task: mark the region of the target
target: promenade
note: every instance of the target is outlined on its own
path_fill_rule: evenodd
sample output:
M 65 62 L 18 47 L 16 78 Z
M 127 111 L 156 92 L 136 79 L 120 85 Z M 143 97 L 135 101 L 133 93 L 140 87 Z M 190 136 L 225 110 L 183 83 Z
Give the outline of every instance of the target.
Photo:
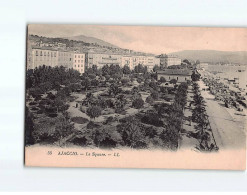
M 220 102 L 215 100 L 213 95 L 208 91 L 204 91 L 201 89 L 206 87 L 204 83 L 200 80 L 198 83 L 200 87 L 201 91 L 201 95 L 202 95 L 206 103 L 206 109 L 208 116 L 209 114 L 209 119 L 216 142 L 220 150 L 225 149 L 237 149 L 246 147 L 246 141 L 244 123 L 245 125 L 246 118 L 242 117 L 241 121 L 239 117 L 236 121 L 236 118 L 232 117 L 232 116 L 228 110 L 230 108 L 226 108 L 223 103 Z

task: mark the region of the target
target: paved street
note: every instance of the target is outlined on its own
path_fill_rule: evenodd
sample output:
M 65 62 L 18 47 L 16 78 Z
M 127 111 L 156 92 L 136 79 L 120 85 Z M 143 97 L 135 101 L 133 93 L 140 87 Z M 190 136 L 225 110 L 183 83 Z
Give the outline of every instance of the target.
M 218 101 L 214 100 L 214 96 L 209 93 L 209 91 L 201 91 L 201 94 L 204 98 L 206 102 L 207 107 L 206 108 L 208 116 L 209 114 L 209 119 L 213 132 L 215 139 L 220 150 L 223 149 L 233 149 L 244 148 L 246 143 L 245 132 L 244 123 L 245 125 L 246 118 L 242 117 L 237 120 L 232 117 L 228 110 L 229 108 L 224 107 L 224 105 Z M 198 84 L 199 84 L 201 89 L 205 87 L 203 81 L 199 81 Z

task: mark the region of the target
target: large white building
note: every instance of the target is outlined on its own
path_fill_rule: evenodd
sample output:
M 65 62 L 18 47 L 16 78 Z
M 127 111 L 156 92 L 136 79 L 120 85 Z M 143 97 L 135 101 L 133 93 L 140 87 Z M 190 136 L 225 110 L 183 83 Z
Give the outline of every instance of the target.
M 110 64 L 118 65 L 121 67 L 128 65 L 131 70 L 136 66 L 140 64 L 147 67 L 148 71 L 152 71 L 155 65 L 160 65 L 160 61 L 161 59 L 151 55 L 139 55 L 108 53 L 100 53 L 92 52 L 84 53 L 72 51 L 61 49 L 57 49 L 50 47 L 40 47 L 34 46 L 27 51 L 32 51 L 30 57 L 30 52 L 28 52 L 27 59 L 27 69 L 33 69 L 39 66 L 45 65 L 53 67 L 58 66 L 63 66 L 66 68 L 72 68 L 79 71 L 81 73 L 85 72 L 86 67 L 91 67 L 95 64 L 98 68 L 102 68 L 105 65 L 112 65 Z
M 53 67 L 58 66 L 58 51 L 51 48 L 33 48 L 31 53 L 32 57 L 31 61 L 30 61 L 28 69 L 33 69 L 40 66 L 44 65 Z
M 45 47 L 39 48 L 41 47 L 33 47 L 31 50 L 31 56 L 30 58 L 28 54 L 27 65 L 27 69 L 34 69 L 37 67 L 42 66 L 44 65 L 53 67 L 58 66 L 62 66 L 66 68 L 72 68 L 79 71 L 81 74 L 85 72 L 85 54 L 83 53 L 76 53 L 72 51 L 61 50 Z

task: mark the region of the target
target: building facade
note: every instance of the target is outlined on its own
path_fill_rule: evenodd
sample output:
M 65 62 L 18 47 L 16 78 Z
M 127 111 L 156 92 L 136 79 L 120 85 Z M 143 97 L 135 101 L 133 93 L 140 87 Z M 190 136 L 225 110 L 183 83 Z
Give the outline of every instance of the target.
M 85 53 L 73 53 L 73 67 L 72 65 L 73 69 L 74 69 L 80 72 L 81 74 L 85 72 Z
M 192 71 L 189 69 L 164 69 L 160 71 L 157 71 L 157 77 L 159 81 L 161 77 L 163 77 L 167 80 L 165 81 L 169 81 L 173 79 L 177 80 L 178 83 L 190 81 L 193 79 L 191 79 Z
M 179 58 L 177 57 L 179 56 L 173 55 L 162 54 L 156 57 L 160 59 L 160 64 L 161 68 L 166 68 L 173 65 L 181 65 L 182 60 Z
M 73 68 L 73 63 L 74 53 L 69 51 L 58 51 L 58 66 L 62 66 L 66 68 Z
M 86 66 L 90 68 L 92 65 L 96 65 L 98 68 L 102 68 L 105 65 L 110 65 L 112 64 L 121 66 L 122 64 L 122 56 L 120 54 L 116 54 L 98 53 L 87 53 L 86 56 Z
M 33 48 L 32 51 L 32 56 L 31 65 L 29 65 L 28 69 L 33 69 L 40 66 L 44 65 L 53 67 L 58 66 L 58 51 L 55 50 L 50 48 Z
M 124 67 L 126 65 L 131 69 L 129 70 L 133 70 L 134 69 L 132 56 L 122 56 L 122 62 L 121 67 Z

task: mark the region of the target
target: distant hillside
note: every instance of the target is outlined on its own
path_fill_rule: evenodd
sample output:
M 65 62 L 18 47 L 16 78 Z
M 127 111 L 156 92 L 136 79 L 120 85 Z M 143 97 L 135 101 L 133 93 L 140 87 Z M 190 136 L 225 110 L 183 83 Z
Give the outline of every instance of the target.
M 103 46 L 109 47 L 118 48 L 118 47 L 110 43 L 103 41 L 103 40 L 92 37 L 85 36 L 83 35 L 78 35 L 80 36 L 64 37 L 66 39 L 78 41 L 82 41 L 86 43 L 92 43 L 97 44 Z
M 205 62 L 213 64 L 222 63 L 229 63 L 236 64 L 247 65 L 247 51 L 235 51 L 237 52 L 231 51 L 225 51 L 207 50 L 186 50 L 177 52 L 170 53 L 178 56 L 182 59 L 196 60 L 200 60 L 200 62 Z

